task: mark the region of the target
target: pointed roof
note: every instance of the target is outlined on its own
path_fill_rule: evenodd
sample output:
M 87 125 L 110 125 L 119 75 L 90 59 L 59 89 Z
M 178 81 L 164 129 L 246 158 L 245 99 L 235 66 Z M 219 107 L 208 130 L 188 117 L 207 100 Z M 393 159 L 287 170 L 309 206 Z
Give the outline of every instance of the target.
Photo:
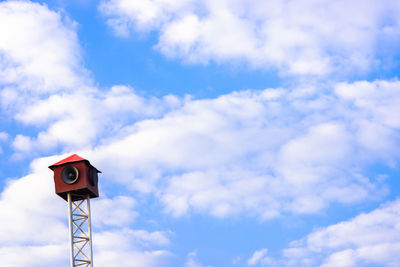
M 55 167 L 69 163 L 76 162 L 84 161 L 88 163 L 88 165 L 92 166 L 94 168 L 99 172 L 101 173 L 101 171 L 97 170 L 98 169 L 91 165 L 89 161 L 83 158 L 76 154 L 74 154 L 70 156 L 48 167 L 52 170 L 54 170 Z

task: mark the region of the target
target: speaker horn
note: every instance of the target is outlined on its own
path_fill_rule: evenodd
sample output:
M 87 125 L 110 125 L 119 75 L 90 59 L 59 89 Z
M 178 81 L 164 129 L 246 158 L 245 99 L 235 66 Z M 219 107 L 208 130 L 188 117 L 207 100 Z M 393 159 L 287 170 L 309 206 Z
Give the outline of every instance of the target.
M 63 181 L 67 184 L 72 184 L 76 182 L 78 180 L 79 176 L 79 172 L 77 168 L 73 166 L 69 165 L 71 166 L 66 166 L 62 171 L 61 177 Z

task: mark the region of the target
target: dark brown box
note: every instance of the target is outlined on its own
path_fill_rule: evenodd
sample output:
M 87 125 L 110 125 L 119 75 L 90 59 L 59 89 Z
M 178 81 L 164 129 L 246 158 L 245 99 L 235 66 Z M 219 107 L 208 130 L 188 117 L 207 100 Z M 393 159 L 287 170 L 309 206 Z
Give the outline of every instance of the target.
M 91 165 L 89 161 L 75 154 L 70 156 L 48 167 L 54 171 L 55 192 L 62 198 L 67 201 L 68 193 L 71 192 L 72 201 L 83 199 L 89 196 L 89 198 L 95 198 L 99 196 L 97 179 L 97 174 L 101 172 Z M 66 171 L 71 170 L 75 174 L 77 170 L 78 173 L 76 177 L 68 183 L 63 180 L 62 173 L 65 168 L 67 168 Z

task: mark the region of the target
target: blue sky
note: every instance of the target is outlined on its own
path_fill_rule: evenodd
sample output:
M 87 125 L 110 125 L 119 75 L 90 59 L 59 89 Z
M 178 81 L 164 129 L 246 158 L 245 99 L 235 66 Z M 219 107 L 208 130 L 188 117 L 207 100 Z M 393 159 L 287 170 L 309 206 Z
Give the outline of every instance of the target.
M 1 1 L 0 6 L 0 212 L 5 219 L 0 222 L 0 260 L 6 266 L 63 266 L 69 264 L 66 202 L 54 194 L 54 183 L 48 166 L 74 153 L 86 158 L 100 170 L 100 198 L 93 200 L 94 262 L 97 266 L 182 266 L 186 267 L 233 266 L 398 266 L 400 251 L 400 182 L 400 84 L 398 80 L 400 52 L 400 4 L 396 0 L 310 1 L 252 1 L 144 0 L 60 1 Z

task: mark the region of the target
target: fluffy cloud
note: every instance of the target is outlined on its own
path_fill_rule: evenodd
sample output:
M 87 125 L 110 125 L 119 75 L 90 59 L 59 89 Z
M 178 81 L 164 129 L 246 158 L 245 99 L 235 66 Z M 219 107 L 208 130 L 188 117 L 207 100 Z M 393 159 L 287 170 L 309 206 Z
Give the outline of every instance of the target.
M 398 266 L 400 249 L 400 233 L 399 229 L 400 213 L 400 200 L 388 203 L 373 211 L 368 213 L 364 213 L 348 221 L 342 222 L 320 229 L 316 230 L 300 240 L 292 242 L 291 247 L 284 250 L 285 262 L 285 266 L 322 266 L 326 267 L 331 266 L 349 267 L 354 266 L 365 266 L 371 264 L 375 264 L 381 266 Z
M 197 261 L 196 256 L 197 258 L 197 252 L 195 251 L 191 251 L 187 256 L 187 258 L 184 264 L 184 267 L 204 267 L 206 266 L 202 264 Z M 211 267 L 209 264 L 207 267 Z
M 19 123 L 29 126 L 34 125 L 38 131 L 37 137 L 21 133 L 14 137 L 12 145 L 16 152 L 17 157 L 36 151 L 45 152 L 53 151 L 58 148 L 73 150 L 77 148 L 90 147 L 97 143 L 98 136 L 106 136 L 118 132 L 119 126 L 141 118 L 156 117 L 166 110 L 179 106 L 182 100 L 174 96 L 166 96 L 162 98 L 144 98 L 136 94 L 132 89 L 125 86 L 115 86 L 106 92 L 102 92 L 93 86 L 87 70 L 82 65 L 80 47 L 76 34 L 74 23 L 65 16 L 50 10 L 46 6 L 24 1 L 9 1 L 0 3 L 0 61 L 0 104 L 3 114 L 13 118 Z
M 350 84 L 346 83 L 338 84 L 335 89 L 337 95 L 344 99 L 348 105 L 353 105 L 357 108 L 352 111 L 351 117 L 355 118 L 354 124 L 358 129 L 356 134 L 358 142 L 363 146 L 373 151 L 375 156 L 381 158 L 385 158 L 388 162 L 392 156 L 398 158 L 400 154 L 396 148 L 391 145 L 394 143 L 399 143 L 399 139 L 398 130 L 400 126 L 400 119 L 396 115 L 399 110 L 400 101 L 399 92 L 399 81 L 379 81 L 371 83 L 365 81 L 361 81 Z
M 116 86 L 107 92 L 103 93 L 91 86 L 92 82 L 80 59 L 81 50 L 77 38 L 74 23 L 65 16 L 50 10 L 46 6 L 25 1 L 9 1 L 0 3 L 0 104 L 3 115 L 13 118 L 19 123 L 29 126 L 35 125 L 38 130 L 36 138 L 19 132 L 13 139 L 12 146 L 16 152 L 16 157 L 35 151 L 48 152 L 61 147 L 68 149 L 81 148 L 95 144 L 99 134 L 106 135 L 106 131 L 113 132 L 118 130 L 118 124 L 122 121 L 135 118 L 156 116 L 163 110 L 179 104 L 180 100 L 172 96 L 167 96 L 162 99 L 145 99 L 137 95 L 130 88 L 122 86 Z M 2 133 L 1 140 L 6 139 L 6 134 Z
M 248 259 L 247 264 L 250 265 L 254 265 L 258 263 L 267 254 L 268 250 L 265 248 L 255 251 L 251 257 L 251 258 Z
M 121 0 L 106 0 L 100 6 L 100 10 L 107 18 L 107 22 L 119 35 L 128 36 L 131 30 L 140 31 L 158 30 L 160 39 L 155 47 L 168 57 L 179 58 L 189 62 L 204 63 L 214 60 L 218 62 L 247 61 L 251 66 L 265 68 L 273 67 L 287 74 L 326 74 L 338 69 L 343 70 L 357 69 L 362 72 L 370 69 L 376 60 L 387 55 L 383 48 L 399 43 L 400 21 L 396 15 L 400 10 L 400 6 L 397 1 L 389 0 L 377 2 L 372 0 L 364 1 L 281 1 L 245 1 L 241 0 L 229 1 L 200 1 L 196 0 L 170 1 L 149 0 L 137 2 Z M 399 53 L 392 49 L 389 53 Z
M 143 230 L 137 231 L 126 229 L 121 229 L 123 230 L 100 232 L 95 238 L 94 253 L 97 253 L 94 261 L 97 266 L 124 267 L 138 266 L 143 267 L 150 267 L 163 265 L 168 266 L 169 262 L 173 254 L 164 249 L 155 249 L 158 247 L 164 247 L 169 244 L 168 233 L 162 232 L 150 232 Z
M 207 213 L 219 217 L 225 217 L 233 214 L 244 213 L 264 219 L 272 218 L 288 212 L 297 214 L 318 212 L 333 202 L 356 203 L 373 195 L 378 198 L 385 193 L 385 188 L 376 177 L 366 177 L 362 169 L 372 162 L 378 162 L 391 166 L 398 161 L 398 151 L 394 149 L 399 142 L 398 124 L 394 115 L 398 112 L 399 92 L 399 81 L 376 81 L 335 85 L 335 94 L 318 94 L 314 90 L 298 88 L 288 91 L 277 89 L 236 92 L 213 99 L 181 101 L 172 96 L 161 99 L 148 99 L 136 96 L 129 88 L 119 86 L 104 94 L 103 98 L 88 96 L 81 98 L 82 106 L 92 108 L 76 113 L 76 117 L 65 119 L 66 114 L 60 113 L 61 122 L 68 120 L 73 125 L 86 122 L 85 114 L 93 118 L 107 118 L 96 125 L 115 127 L 118 131 L 103 132 L 97 128 L 96 133 L 102 132 L 100 145 L 78 152 L 94 161 L 96 166 L 102 166 L 106 186 L 116 182 L 123 184 L 130 191 L 155 194 L 164 206 L 166 212 L 175 216 L 180 216 L 193 212 Z M 19 113 L 19 118 L 35 125 L 48 125 L 50 129 L 59 123 L 52 121 L 52 112 L 45 112 L 53 106 L 46 100 Z M 13 145 L 20 144 L 21 150 L 33 142 L 29 137 L 17 136 Z M 138 109 L 133 111 L 130 105 L 132 101 Z M 64 130 L 59 136 L 72 133 Z M 91 143 L 85 137 L 82 144 Z M 132 115 L 133 121 L 124 119 Z M 136 216 L 133 212 L 127 221 Z M 123 203 L 133 206 L 129 201 Z
M 0 132 L 0 142 L 4 142 L 8 140 L 8 134 L 5 132 Z
M 68 94 L 53 94 L 47 98 L 39 99 L 33 103 L 27 103 L 23 106 L 17 106 L 15 109 L 15 120 L 28 126 L 35 125 L 41 130 L 34 139 L 27 136 L 17 135 L 13 143 L 13 146 L 17 153 L 25 153 L 33 150 L 38 151 L 51 151 L 60 146 L 67 150 L 73 150 L 79 148 L 94 146 L 100 137 L 104 138 L 110 135 L 117 134 L 121 127 L 127 124 L 143 118 L 158 118 L 162 113 L 180 106 L 184 100 L 171 95 L 165 96 L 162 98 L 145 98 L 138 95 L 131 88 L 124 86 L 114 86 L 107 92 L 103 92 L 95 90 L 91 93 L 85 92 L 76 92 Z
M 1 194 L 0 203 L 0 212 L 8 219 L 2 222 L 2 228 L 6 230 L 0 232 L 1 245 L 29 244 L 34 245 L 45 245 L 55 244 L 59 242 L 67 241 L 67 237 L 61 233 L 68 231 L 66 225 L 59 220 L 66 215 L 66 206 L 60 201 L 55 201 L 54 190 L 52 183 L 51 176 L 43 161 L 38 161 L 32 164 L 32 173 L 26 176 L 16 180 L 10 180 Z M 52 226 L 47 228 L 48 224 Z
M 162 99 L 152 98 L 147 99 L 138 95 L 131 89 L 125 86 L 114 86 L 107 92 L 102 92 L 91 86 L 90 80 L 80 61 L 80 48 L 72 22 L 42 5 L 26 2 L 2 2 L 0 6 L 1 21 L 0 36 L 5 40 L 0 42 L 0 82 L 1 105 L 3 113 L 13 117 L 19 123 L 29 126 L 34 125 L 39 131 L 36 137 L 19 134 L 15 137 L 12 145 L 18 156 L 33 151 L 50 151 L 56 148 L 61 147 L 71 150 L 95 144 L 98 136 L 116 132 L 124 121 L 147 117 L 156 117 L 167 109 L 180 105 L 181 100 L 174 96 L 166 96 Z M 31 35 L 26 29 L 34 27 L 35 34 Z
M 70 137 L 64 135 L 60 137 L 60 132 L 68 128 L 74 129 L 71 124 L 70 113 L 66 112 L 68 102 L 73 101 L 67 97 L 74 92 L 79 92 L 84 95 L 92 91 L 87 70 L 83 67 L 80 57 L 80 46 L 77 39 L 74 23 L 60 14 L 49 10 L 46 6 L 25 1 L 7 1 L 0 3 L 0 104 L 3 115 L 10 117 L 29 124 L 34 119 L 43 121 L 50 118 L 54 120 L 62 114 L 65 115 L 63 122 L 55 123 L 53 127 L 49 127 L 48 132 L 40 134 L 38 145 L 33 144 L 34 139 L 21 133 L 15 137 L 12 146 L 18 151 L 23 153 L 39 147 L 46 150 L 50 144 L 58 145 L 59 143 L 76 144 L 77 140 L 72 140 L 75 136 L 72 131 Z M 60 105 L 60 99 L 56 95 L 48 96 L 57 93 L 68 95 L 62 101 L 64 105 Z M 89 119 L 82 113 L 80 117 L 75 114 L 74 123 L 79 123 L 79 118 Z M 30 105 L 38 105 L 39 102 L 44 102 L 39 106 L 47 106 L 41 109 L 42 113 Z M 94 134 L 89 126 L 85 141 Z M 31 113 L 29 117 L 19 114 L 25 111 Z M 80 110 L 74 110 L 76 114 Z M 51 141 L 43 141 L 48 138 Z
M 16 104 L 13 110 L 16 121 L 41 128 L 37 136 L 16 135 L 13 144 L 16 152 L 21 154 L 33 151 L 52 151 L 60 146 L 64 152 L 79 149 L 82 155 L 94 161 L 96 166 L 102 166 L 105 178 L 104 184 L 119 182 L 131 191 L 154 194 L 164 206 L 166 212 L 175 216 L 180 216 L 193 212 L 207 213 L 219 217 L 225 217 L 233 214 L 244 213 L 266 219 L 276 217 L 284 213 L 315 213 L 335 202 L 344 203 L 357 203 L 374 194 L 378 199 L 386 191 L 373 177 L 366 177 L 362 169 L 372 161 L 390 165 L 398 161 L 398 152 L 394 149 L 399 142 L 397 113 L 400 96 L 398 81 L 376 81 L 336 84 L 334 92 L 322 93 L 316 88 L 306 86 L 288 89 L 251 90 L 231 93 L 214 99 L 194 100 L 189 98 L 181 99 L 174 96 L 155 98 L 138 96 L 131 88 L 124 86 L 114 86 L 109 91 L 101 92 L 96 89 L 58 93 L 21 105 Z
M 7 101 L 14 96 L 10 91 L 15 90 L 20 90 L 29 96 L 29 91 L 35 91 L 39 93 L 54 92 L 58 90 L 71 90 L 82 87 L 84 84 L 82 77 L 86 77 L 86 70 L 82 67 L 80 59 L 80 47 L 78 44 L 74 23 L 63 17 L 58 13 L 48 10 L 46 6 L 25 1 L 8 1 L 0 3 L 0 83 L 9 87 L 3 90 L 2 95 L 3 100 Z
M 36 134 L 18 133 L 11 144 L 19 156 L 33 151 L 46 152 L 79 150 L 79 154 L 88 158 L 103 171 L 102 184 L 107 192 L 109 187 L 122 185 L 122 196 L 110 194 L 94 204 L 96 265 L 105 266 L 159 266 L 170 260 L 169 231 L 148 231 L 131 229 L 137 215 L 134 193 L 149 194 L 162 204 L 165 212 L 174 216 L 198 213 L 221 217 L 243 214 L 268 220 L 286 213 L 302 214 L 318 212 L 332 203 L 350 204 L 381 197 L 386 191 L 380 180 L 366 176 L 364 169 L 372 163 L 394 166 L 399 161 L 399 142 L 400 84 L 397 80 L 333 84 L 334 90 L 328 92 L 308 86 L 286 89 L 250 90 L 226 94 L 214 99 L 195 100 L 173 96 L 158 98 L 140 96 L 127 86 L 115 86 L 104 92 L 94 88 L 80 60 L 79 48 L 73 22 L 42 5 L 25 2 L 1 2 L 0 7 L 0 67 L 1 105 L 3 114 L 9 115 L 17 122 L 36 129 Z M 168 55 L 194 62 L 246 60 L 256 67 L 275 66 L 291 73 L 321 74 L 343 65 L 367 67 L 372 61 L 376 35 L 383 40 L 398 33 L 398 18 L 387 15 L 388 21 L 380 19 L 388 13 L 386 7 L 398 10 L 396 4 L 388 1 L 371 8 L 371 1 L 363 2 L 358 16 L 342 15 L 344 2 L 331 3 L 329 8 L 321 10 L 319 4 L 268 2 L 266 9 L 250 4 L 243 8 L 243 2 L 179 1 L 109 1 L 102 4 L 101 10 L 110 17 L 109 24 L 121 33 L 128 33 L 132 27 L 146 31 L 157 28 L 160 32 L 158 49 Z M 0 195 L 0 212 L 7 220 L 1 221 L 0 254 L 7 254 L 3 261 L 9 266 L 65 266 L 67 235 L 65 203 L 54 194 L 51 173 L 46 167 L 67 155 L 33 160 L 29 175 L 9 181 Z M 327 254 L 318 261 L 327 266 L 349 265 L 366 262 L 390 265 L 399 248 L 397 234 L 386 234 L 399 226 L 389 223 L 397 220 L 397 202 L 367 215 L 361 215 L 350 221 L 314 232 L 285 251 L 288 264 L 305 265 L 316 261 L 312 255 L 324 249 Z M 263 249 L 254 253 L 247 264 L 264 264 L 271 261 Z M 192 252 L 187 259 L 186 266 L 200 266 Z M 358 234 L 351 238 L 346 227 L 359 230 Z M 0 132 L 0 142 L 10 138 L 6 133 Z M 115 246 L 114 240 L 123 240 L 122 246 Z M 35 35 L 25 30 L 33 26 Z M 381 216 L 390 218 L 373 221 Z M 43 251 L 52 253 L 47 258 Z M 374 260 L 368 255 L 378 255 Z
M 65 92 L 54 92 L 46 97 L 32 90 L 35 97 L 23 102 L 14 101 L 12 106 L 2 104 L 14 115 L 15 121 L 39 128 L 36 136 L 20 134 L 14 138 L 13 146 L 17 154 L 23 155 L 33 151 L 70 151 L 79 149 L 82 155 L 94 161 L 104 172 L 105 184 L 119 182 L 131 191 L 154 194 L 164 206 L 166 212 L 175 216 L 180 216 L 193 212 L 207 213 L 218 217 L 225 217 L 233 214 L 244 213 L 264 219 L 276 217 L 283 213 L 316 213 L 333 202 L 346 203 L 356 203 L 371 196 L 370 191 L 378 198 L 386 191 L 373 177 L 366 177 L 362 169 L 371 162 L 378 162 L 389 165 L 396 163 L 399 155 L 395 148 L 398 143 L 398 119 L 399 81 L 358 82 L 350 84 L 343 83 L 335 86 L 335 92 L 321 93 L 319 89 L 307 86 L 289 89 L 268 89 L 259 91 L 251 90 L 231 93 L 214 99 L 194 100 L 188 98 L 182 99 L 172 96 L 157 98 L 138 96 L 131 88 L 124 86 L 114 86 L 108 91 L 100 91 L 95 88 L 85 86 L 85 75 L 71 74 L 83 84 L 80 88 Z M 31 4 L 47 16 L 56 18 L 52 23 L 64 31 L 64 35 L 71 36 L 72 30 L 65 27 L 59 15 L 40 5 Z M 10 8 L 21 21 L 31 17 L 27 9 Z M 186 8 L 186 2 L 171 2 L 169 9 Z M 67 49 L 63 51 L 77 62 L 79 57 Z M 10 6 L 29 5 L 25 2 L 15 2 Z M 78 46 L 77 41 L 73 38 L 64 40 Z M 13 99 L 13 95 L 5 88 L 2 92 Z M 21 66 L 30 65 L 22 60 Z M 133 203 L 123 202 L 132 207 Z M 134 13 L 136 9 L 127 9 Z
M 317 212 L 334 202 L 346 204 L 360 202 L 361 200 L 378 198 L 387 192 L 377 177 L 367 177 L 363 171 L 372 161 L 390 166 L 398 162 L 398 152 L 395 148 L 399 142 L 398 126 L 393 115 L 399 112 L 397 103 L 400 97 L 399 82 L 376 81 L 337 85 L 335 94 L 304 93 L 300 88 L 290 92 L 277 89 L 236 92 L 213 99 L 187 101 L 184 106 L 166 114 L 161 118 L 136 122 L 133 126 L 128 126 L 124 131 L 126 135 L 115 139 L 111 137 L 105 145 L 100 145 L 92 151 L 81 151 L 103 168 L 104 175 L 128 186 L 130 190 L 155 194 L 165 206 L 165 211 L 175 216 L 181 216 L 191 212 L 207 213 L 220 218 L 239 213 L 245 213 L 267 219 L 287 212 L 300 214 Z M 378 99 L 373 92 L 389 92 Z M 370 87 L 370 93 L 364 92 L 365 83 Z M 367 134 L 370 138 L 359 138 Z M 360 102 L 369 104 L 360 106 Z
M 110 226 L 122 227 L 133 223 L 138 214 L 135 210 L 136 201 L 132 198 L 128 196 L 116 196 L 118 197 L 101 199 L 94 202 L 92 214 L 93 218 L 93 223 L 97 226 L 101 226 L 105 227 Z
M 64 255 L 69 255 L 68 249 L 68 245 L 66 242 L 65 244 L 53 245 L 31 246 L 26 245 L 22 246 L 0 246 L 0 255 L 2 255 L 2 264 L 6 266 L 34 267 L 51 266 L 68 266 L 70 260 Z

